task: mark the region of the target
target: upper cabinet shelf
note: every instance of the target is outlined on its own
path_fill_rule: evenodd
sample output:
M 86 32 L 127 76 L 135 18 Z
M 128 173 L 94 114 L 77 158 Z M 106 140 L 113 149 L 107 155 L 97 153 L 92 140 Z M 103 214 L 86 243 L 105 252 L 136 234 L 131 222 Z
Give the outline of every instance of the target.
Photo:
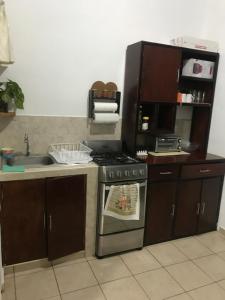
M 214 79 L 202 78 L 190 76 L 186 76 L 182 75 L 180 78 L 180 80 L 189 80 L 199 82 L 213 83 L 214 81 Z

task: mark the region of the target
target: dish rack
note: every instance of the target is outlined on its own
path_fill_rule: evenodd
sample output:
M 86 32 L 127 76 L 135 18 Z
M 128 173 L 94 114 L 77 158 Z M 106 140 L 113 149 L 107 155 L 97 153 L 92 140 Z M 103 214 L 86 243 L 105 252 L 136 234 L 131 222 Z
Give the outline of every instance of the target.
M 48 149 L 48 153 L 55 159 L 57 163 L 68 164 L 76 164 L 87 163 L 93 160 L 90 154 L 93 150 L 81 143 L 74 144 L 76 143 L 55 143 L 57 144 L 53 144 L 49 145 Z

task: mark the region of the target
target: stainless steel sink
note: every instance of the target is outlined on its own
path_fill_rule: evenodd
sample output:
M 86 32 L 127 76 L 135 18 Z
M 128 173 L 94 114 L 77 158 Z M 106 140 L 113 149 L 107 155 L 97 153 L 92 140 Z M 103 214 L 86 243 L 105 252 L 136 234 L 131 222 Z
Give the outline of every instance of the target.
M 18 155 L 19 156 L 15 156 L 11 161 L 11 163 L 9 162 L 11 165 L 22 165 L 26 167 L 26 168 L 30 168 L 41 167 L 51 165 L 55 163 L 51 157 L 47 155 L 36 155 L 30 156 Z

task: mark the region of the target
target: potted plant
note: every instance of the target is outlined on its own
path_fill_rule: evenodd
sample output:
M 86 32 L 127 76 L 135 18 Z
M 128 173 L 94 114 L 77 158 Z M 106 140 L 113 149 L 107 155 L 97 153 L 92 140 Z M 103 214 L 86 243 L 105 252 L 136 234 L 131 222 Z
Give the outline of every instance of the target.
M 24 95 L 21 88 L 15 81 L 9 80 L 6 82 L 0 82 L 0 111 L 2 112 L 15 111 L 16 109 L 17 108 L 22 109 L 25 107 L 23 106 L 24 100 Z

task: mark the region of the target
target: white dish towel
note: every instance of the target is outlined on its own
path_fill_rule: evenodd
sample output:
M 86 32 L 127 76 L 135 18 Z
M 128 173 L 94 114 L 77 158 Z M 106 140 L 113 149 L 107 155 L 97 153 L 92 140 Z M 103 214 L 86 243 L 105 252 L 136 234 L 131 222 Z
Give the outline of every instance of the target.
M 4 64 L 5 62 L 6 64 L 12 62 L 10 44 L 9 37 L 9 33 L 6 15 L 5 9 L 5 5 L 3 1 L 1 0 L 0 1 L 0 63 Z
M 139 220 L 140 218 L 140 190 L 139 183 L 134 183 L 136 184 L 122 185 L 114 185 L 110 186 L 110 190 L 106 201 L 105 208 L 103 214 L 109 216 L 119 219 L 124 220 Z

